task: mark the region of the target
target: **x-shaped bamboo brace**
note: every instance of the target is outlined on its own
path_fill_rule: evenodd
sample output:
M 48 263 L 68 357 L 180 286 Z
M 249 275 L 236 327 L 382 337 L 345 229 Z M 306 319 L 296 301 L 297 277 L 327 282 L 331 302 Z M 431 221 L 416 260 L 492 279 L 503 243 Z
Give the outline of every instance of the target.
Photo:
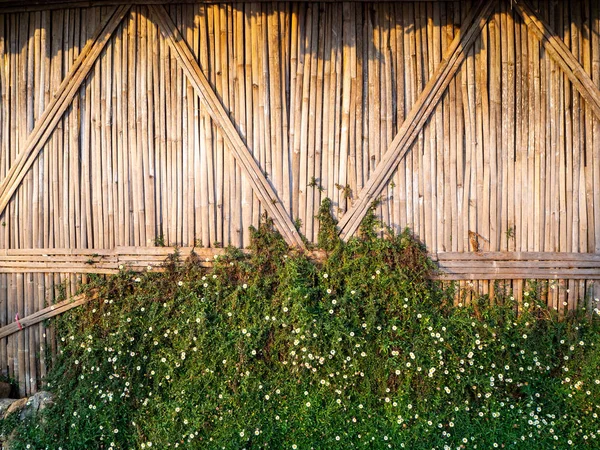
M 341 237 L 345 240 L 349 239 L 359 226 L 374 199 L 378 196 L 406 154 L 440 100 L 446 88 L 455 75 L 464 60 L 469 49 L 487 21 L 493 9 L 495 2 L 491 0 L 486 0 L 479 3 L 473 7 L 464 23 L 463 27 L 445 52 L 443 59 L 436 71 L 421 93 L 380 162 L 359 194 L 358 199 L 340 220 L 339 224 Z
M 22 182 L 30 168 L 71 102 L 116 28 L 130 10 L 130 6 L 123 5 L 118 7 L 101 23 L 93 37 L 83 49 L 59 87 L 54 97 L 47 106 L 42 115 L 37 121 L 24 146 L 20 151 L 16 159 L 12 164 L 8 173 L 0 185 L 0 214 L 2 214 L 14 194 Z
M 160 5 L 148 5 L 152 16 L 191 84 L 203 102 L 209 114 L 215 123 L 219 126 L 228 145 L 247 176 L 254 190 L 288 244 L 301 248 L 305 248 L 304 244 L 289 215 L 274 189 L 269 182 L 236 128 L 229 115 L 198 63 L 193 53 L 179 31 L 165 8 Z

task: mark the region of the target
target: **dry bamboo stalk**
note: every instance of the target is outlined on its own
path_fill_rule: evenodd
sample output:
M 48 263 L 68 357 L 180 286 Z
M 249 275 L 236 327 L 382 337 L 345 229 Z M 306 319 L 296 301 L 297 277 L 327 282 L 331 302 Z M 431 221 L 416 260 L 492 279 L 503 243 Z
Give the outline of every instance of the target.
M 505 30 L 507 49 L 506 57 L 507 59 L 507 74 L 506 83 L 508 87 L 507 106 L 507 138 L 506 145 L 508 152 L 508 160 L 507 187 L 508 201 L 507 233 L 506 237 L 508 250 L 515 251 L 515 238 L 509 238 L 510 234 L 508 230 L 514 230 L 516 227 L 516 208 L 519 206 L 515 204 L 515 156 L 517 152 L 515 138 L 515 120 L 516 116 L 515 93 L 515 62 L 516 58 L 515 51 L 515 29 L 512 11 L 507 9 L 505 13 L 506 21 L 506 26 Z
M 122 206 L 124 219 L 123 224 L 124 231 L 122 235 L 123 240 L 122 245 L 131 244 L 133 243 L 132 235 L 133 237 L 131 194 L 130 169 L 129 123 L 128 116 L 129 76 L 127 68 L 129 64 L 129 33 L 124 23 L 121 34 L 122 38 L 121 56 L 122 58 L 121 64 L 122 70 L 121 76 L 122 80 L 121 93 L 120 99 L 121 103 L 120 109 L 121 113 L 120 130 L 122 133 L 122 143 L 120 156 L 122 163 L 122 177 L 123 191 Z
M 18 42 L 20 50 L 17 55 L 16 80 L 17 87 L 16 98 L 18 117 L 27 118 L 27 81 L 26 64 L 27 58 L 28 18 L 25 14 L 19 18 L 19 27 Z M 15 371 L 18 375 L 19 389 L 21 395 L 25 395 L 27 391 L 27 374 L 28 350 L 27 341 L 28 336 L 21 334 L 15 339 L 17 346 L 16 351 L 17 355 Z M 18 205 L 28 205 L 27 198 L 30 175 L 24 181 L 22 188 L 18 190 L 14 214 L 15 223 L 27 222 L 27 208 L 20 209 Z M 17 273 L 13 280 L 16 285 L 16 312 L 24 313 L 26 302 L 24 288 L 24 273 Z M 14 247 L 21 246 L 23 242 L 26 227 L 19 227 L 14 234 Z M 24 142 L 28 131 L 26 124 L 21 123 L 17 130 L 19 142 Z
M 271 141 L 273 145 L 272 150 L 272 159 L 273 163 L 272 180 L 275 190 L 281 195 L 283 191 L 283 142 L 282 130 L 283 126 L 282 107 L 282 91 L 284 91 L 282 83 L 283 75 L 281 72 L 281 66 L 279 42 L 281 33 L 279 21 L 279 15 L 278 11 L 274 9 L 273 5 L 268 5 L 265 16 L 267 38 L 264 46 L 268 46 L 265 52 L 268 57 L 266 63 L 269 72 L 268 79 L 269 92 L 270 130 Z
M 241 136 L 243 136 L 247 145 L 249 144 L 246 123 L 246 82 L 244 70 L 244 35 L 243 6 L 239 6 L 234 9 L 233 15 L 234 45 L 234 50 L 235 54 L 233 66 L 235 71 L 232 70 L 234 77 L 233 87 L 237 89 L 234 93 L 235 99 L 235 120 L 238 126 Z M 234 245 L 238 247 L 243 246 L 244 235 L 244 226 L 243 222 L 244 214 L 244 209 L 247 207 L 248 199 L 244 205 L 243 185 L 241 169 L 235 160 L 234 162 L 235 172 L 235 206 L 232 208 L 233 212 L 233 219 L 232 228 Z
M 306 100 L 302 98 L 302 108 L 306 107 L 306 113 L 303 108 L 302 120 L 303 126 L 302 131 L 307 135 L 302 146 L 303 139 L 300 140 L 302 147 L 306 152 L 306 164 L 302 166 L 302 155 L 300 158 L 301 165 L 300 180 L 300 188 L 305 196 L 305 211 L 303 219 L 302 217 L 304 234 L 309 241 L 313 240 L 314 219 L 315 205 L 315 187 L 312 182 L 315 178 L 316 132 L 316 122 L 317 116 L 315 110 L 321 106 L 316 104 L 317 98 L 317 81 L 318 59 L 319 43 L 323 41 L 320 36 L 319 17 L 320 15 L 318 7 L 314 7 L 310 16 L 312 29 L 310 33 L 309 48 L 310 64 L 305 64 L 306 78 L 308 89 L 304 90 L 304 94 L 306 94 Z
M 228 170 L 231 180 L 230 184 L 229 209 L 229 244 L 238 247 L 240 246 L 241 231 L 240 228 L 240 207 L 241 191 L 239 187 L 241 168 L 239 168 L 235 159 L 232 153 L 228 151 Z M 235 91 L 237 84 L 237 64 L 235 60 L 235 48 L 233 32 L 235 25 L 235 14 L 232 5 L 227 5 L 227 15 L 228 19 L 227 34 L 227 44 L 230 70 L 228 71 L 229 79 L 227 82 L 227 86 L 229 93 L 229 103 L 231 107 L 230 117 L 234 122 L 244 142 L 246 143 L 245 136 L 239 125 L 239 120 L 235 120 L 236 115 L 240 110 L 239 103 L 239 99 Z
M 440 230 L 442 234 L 438 241 L 436 251 L 449 251 L 452 247 L 452 208 L 451 197 L 450 176 L 449 172 L 450 166 L 450 110 L 451 106 L 450 95 L 450 91 L 453 85 L 451 82 L 443 98 L 443 113 L 441 129 L 438 130 L 438 162 L 442 166 L 438 168 L 438 175 L 443 181 L 443 186 L 437 186 L 443 193 L 441 204 L 441 224 Z M 441 34 L 440 38 L 441 52 L 443 53 L 452 39 L 451 11 L 449 6 L 443 6 L 440 21 Z M 486 31 L 484 28 L 484 40 Z M 439 136 L 443 136 L 443 140 L 439 138 Z
M 341 139 L 341 127 L 338 125 L 341 121 L 342 79 L 342 38 L 343 18 L 341 14 L 335 16 L 332 29 L 335 39 L 332 45 L 333 52 L 332 57 L 333 65 L 332 78 L 332 82 L 335 87 L 332 91 L 333 97 L 332 101 L 335 106 L 333 114 L 333 122 L 335 125 L 331 127 L 330 144 L 331 160 L 331 164 L 328 168 L 332 195 L 333 209 L 333 214 L 337 217 L 340 213 L 340 200 L 341 188 L 338 177 L 340 164 L 339 155 Z
M 262 15 L 263 8 L 263 4 L 256 4 L 256 21 L 254 27 L 256 31 L 254 34 L 255 40 L 256 67 L 255 72 L 257 88 L 256 104 L 257 108 L 256 120 L 257 126 L 257 134 L 258 142 L 256 156 L 259 165 L 265 173 L 265 177 L 269 177 L 269 171 L 267 155 L 271 158 L 268 151 L 270 142 L 267 137 L 270 128 L 266 127 L 265 118 L 265 97 L 266 97 L 264 80 L 267 75 L 264 68 L 264 59 L 265 57 L 264 50 L 261 44 L 264 38 L 263 21 Z M 262 213 L 265 209 L 262 198 L 257 195 L 257 199 L 261 207 L 261 218 Z M 256 213 L 258 218 L 259 210 L 257 209 Z
M 154 71 L 150 64 L 153 60 L 153 49 L 146 43 L 153 42 L 152 35 L 153 27 L 146 13 L 141 13 L 142 30 L 141 41 L 141 52 L 143 63 L 147 66 L 142 68 L 142 80 L 146 81 L 145 90 L 145 100 L 142 105 L 142 134 L 144 138 L 143 152 L 144 180 L 144 196 L 143 200 L 144 204 L 145 230 L 145 245 L 149 246 L 154 245 L 156 237 L 156 207 L 154 201 L 155 178 L 154 157 L 155 150 L 154 145 L 154 100 L 153 102 Z M 144 86 L 142 82 L 141 90 L 144 94 Z M 193 211 L 192 206 L 189 210 Z
M 354 188 L 356 192 L 360 191 L 364 185 L 366 176 L 365 169 L 365 159 L 368 147 L 365 144 L 365 122 L 366 99 L 364 93 L 364 72 L 365 70 L 363 56 L 359 51 L 364 51 L 365 46 L 364 39 L 364 33 L 361 32 L 361 27 L 364 21 L 364 6 L 360 5 L 355 8 L 356 16 L 356 29 L 355 33 L 356 45 L 356 49 L 354 57 L 356 59 L 355 68 L 356 72 L 354 108 L 356 109 L 355 143 L 356 149 L 356 180 Z M 331 10 L 331 17 L 334 13 L 333 8 Z M 397 79 L 404 79 L 401 75 Z
M 357 175 L 358 159 L 363 158 L 360 153 L 357 154 L 357 142 L 360 143 L 360 137 L 356 130 L 361 128 L 361 124 L 357 122 L 357 116 L 361 116 L 356 105 L 360 105 L 360 100 L 357 94 L 357 62 L 356 15 L 356 8 L 354 4 L 351 4 L 351 25 L 350 68 L 351 82 L 350 87 L 351 99 L 350 97 L 349 140 L 349 151 L 347 184 L 351 190 L 357 191 L 357 183 L 358 173 Z M 320 202 L 320 191 L 315 192 L 319 198 L 318 205 Z M 318 169 L 321 165 L 320 158 L 316 165 Z M 351 204 L 351 195 L 347 202 Z M 391 101 L 391 93 L 390 95 L 390 103 Z
M 420 235 L 427 241 L 433 243 L 431 206 L 433 189 L 431 180 L 436 179 L 431 176 L 432 165 L 431 160 L 432 153 L 431 140 L 432 131 L 431 123 L 435 121 L 432 115 L 433 120 L 423 126 L 418 138 L 419 172 L 419 211 Z M 422 89 L 431 77 L 433 69 L 428 47 L 430 38 L 429 37 L 428 16 L 425 3 L 419 3 L 419 22 L 417 36 L 420 36 L 422 57 L 417 59 L 422 61 L 422 66 L 418 73 L 423 78 L 419 83 L 419 88 Z
M 560 228 L 560 215 L 559 211 L 560 199 L 557 176 L 559 168 L 559 156 L 560 150 L 558 139 L 559 134 L 560 112 L 558 106 L 560 102 L 559 96 L 557 92 L 559 82 L 562 77 L 557 69 L 557 65 L 551 61 L 552 72 L 551 79 L 550 107 L 551 111 L 550 123 L 551 129 L 551 146 L 554 150 L 554 153 L 550 159 L 551 163 L 551 170 L 549 180 L 551 188 L 551 216 L 552 218 L 550 228 L 550 243 L 546 250 L 556 251 L 559 249 L 558 232 Z M 555 289 L 548 290 L 548 308 L 558 308 L 559 299 Z M 550 20 L 554 18 L 554 9 L 550 10 Z
M 165 70 L 165 83 L 166 111 L 172 111 L 172 113 L 168 113 L 165 121 L 166 131 L 167 146 L 165 154 L 165 178 L 167 210 L 167 231 L 169 245 L 174 245 L 177 241 L 178 196 L 177 183 L 177 157 L 176 114 L 173 112 L 177 110 L 177 65 L 174 53 L 170 50 L 166 53 Z M 175 86 L 175 88 L 167 89 L 166 86 Z
M 529 133 L 529 88 L 530 90 L 528 74 L 529 70 L 528 31 L 520 22 L 515 28 L 518 34 L 517 49 L 517 64 L 516 69 L 517 91 L 517 114 L 516 118 L 517 134 L 517 143 L 521 151 L 517 148 L 516 159 L 516 201 L 519 205 L 516 215 L 516 222 L 514 230 L 514 238 L 516 241 L 516 250 L 527 250 L 527 216 L 529 215 L 526 210 L 527 200 L 527 193 L 526 189 L 528 182 L 526 151 Z
M 331 158 L 333 155 L 330 145 L 330 138 L 333 134 L 331 91 L 332 71 L 332 34 L 330 31 L 332 27 L 333 15 L 333 8 L 328 7 L 326 10 L 324 29 L 328 31 L 324 35 L 323 54 L 322 58 L 323 62 L 322 83 L 323 91 L 320 97 L 323 103 L 322 114 L 320 155 L 322 157 L 318 166 L 320 170 L 320 177 L 318 180 L 319 189 L 323 190 L 325 195 L 329 197 L 332 195 L 328 190 L 330 177 L 329 172 L 329 166 Z M 320 76 L 322 71 L 319 71 Z
M 582 192 L 585 192 L 585 212 L 584 217 L 580 222 L 581 230 L 580 234 L 582 238 L 581 242 L 583 251 L 591 251 L 594 247 L 594 221 L 593 217 L 594 205 L 593 199 L 594 195 L 593 184 L 593 154 L 591 150 L 593 146 L 593 123 L 594 119 L 592 111 L 589 105 L 585 101 L 585 109 L 582 113 L 584 117 L 585 124 L 582 128 L 582 139 L 585 149 L 585 171 L 584 176 L 585 180 Z M 592 40 L 593 38 L 591 26 L 591 6 L 587 1 L 584 5 L 584 19 L 581 26 L 582 32 L 582 47 L 583 65 L 586 72 L 591 76 L 592 74 Z
M 243 19 L 240 17 L 240 33 L 243 28 L 246 37 L 243 41 L 243 48 L 240 48 L 240 57 L 239 74 L 241 87 L 240 100 L 245 102 L 241 106 L 244 110 L 242 114 L 245 118 L 244 131 L 246 138 L 246 142 L 254 155 L 255 149 L 255 141 L 253 121 L 253 95 L 252 72 L 252 39 L 248 36 L 251 32 L 250 21 L 250 7 L 244 4 Z M 241 246 L 246 247 L 249 241 L 247 231 L 248 227 L 252 224 L 253 208 L 254 204 L 253 199 L 253 192 L 247 181 L 247 177 L 238 162 L 238 169 L 240 173 L 242 215 L 240 224 L 241 230 Z
M 330 108 L 328 122 L 329 129 L 327 139 L 328 154 L 327 161 L 327 184 L 325 187 L 327 194 L 332 201 L 333 211 L 334 216 L 338 216 L 337 208 L 339 204 L 339 192 L 335 186 L 337 180 L 335 175 L 336 161 L 335 156 L 336 148 L 339 142 L 339 132 L 338 121 L 340 108 L 339 103 L 341 88 L 339 73 L 341 69 L 339 66 L 341 59 L 341 43 L 342 37 L 341 32 L 342 18 L 337 14 L 332 16 L 331 25 L 331 52 L 329 57 L 330 61 L 330 76 L 329 99 Z
M 456 141 L 457 155 L 457 178 L 458 182 L 457 191 L 457 217 L 458 226 L 456 238 L 457 242 L 457 248 L 462 251 L 468 250 L 468 240 L 464 239 L 468 232 L 465 228 L 465 221 L 469 217 L 465 213 L 465 163 L 466 151 L 464 139 L 466 132 L 465 113 L 469 104 L 464 102 L 465 98 L 464 91 L 465 91 L 466 73 L 465 64 L 462 64 L 460 69 L 456 72 L 456 107 L 457 111 L 456 130 L 454 137 Z M 462 27 L 465 22 L 465 8 L 461 7 L 456 16 L 460 21 Z M 472 291 L 468 290 L 467 304 L 470 303 Z M 465 285 L 460 287 L 464 289 Z M 467 54 L 464 55 L 466 60 Z
M 311 58 L 310 67 L 308 98 L 308 137 L 306 143 L 307 154 L 306 177 L 305 183 L 301 184 L 304 189 L 306 197 L 306 205 L 304 229 L 306 238 L 312 242 L 313 239 L 315 203 L 314 205 L 315 187 L 312 182 L 315 177 L 316 135 L 316 109 L 320 106 L 316 104 L 318 60 L 319 44 L 322 40 L 320 34 L 319 19 L 320 15 L 319 10 L 315 8 L 312 15 L 312 37 L 310 51 Z
M 193 223 L 194 211 L 194 188 L 190 185 L 193 175 L 190 173 L 194 166 L 193 139 L 193 125 L 192 121 L 194 116 L 192 109 L 194 96 L 193 89 L 185 77 L 183 77 L 182 95 L 180 102 L 181 114 L 181 120 L 180 125 L 184 130 L 181 137 L 182 141 L 182 168 L 181 166 L 182 190 L 181 194 L 182 200 L 182 221 L 180 226 L 182 235 L 182 243 L 189 245 L 193 240 L 194 227 Z M 188 23 L 184 22 L 179 25 L 181 32 L 191 49 L 193 48 L 192 35 L 192 29 Z M 182 18 L 185 20 L 190 17 L 189 10 L 189 5 L 182 5 Z
M 229 209 L 228 201 L 229 191 L 229 172 L 226 168 L 226 161 L 228 157 L 226 153 L 223 134 L 217 129 L 216 151 L 217 153 L 217 175 L 216 179 L 217 205 L 217 240 L 222 245 L 229 243 L 229 225 L 228 221 Z M 227 90 L 228 70 L 226 58 L 227 52 L 225 37 L 226 29 L 225 5 L 215 5 L 216 9 L 214 15 L 215 24 L 214 28 L 215 36 L 215 48 L 218 50 L 214 53 L 215 59 L 215 75 L 214 86 L 216 87 L 215 91 L 220 97 L 226 111 L 229 111 L 229 102 Z M 264 78 L 262 86 L 266 85 Z
M 392 100 L 390 74 L 386 69 L 391 67 L 391 63 L 389 60 L 389 14 L 387 10 L 389 5 L 385 4 L 377 4 L 377 11 L 380 18 L 378 22 L 378 46 L 377 51 L 379 55 L 379 73 L 380 79 L 378 87 L 381 105 L 380 106 L 379 125 L 380 148 L 382 153 L 386 147 L 387 148 L 393 137 L 391 130 L 391 102 Z M 390 223 L 390 208 L 389 183 L 386 183 L 382 190 L 382 201 L 380 205 L 380 219 L 386 223 Z M 427 47 L 424 45 L 423 60 L 425 61 L 429 60 L 427 53 Z M 426 4 L 422 4 L 422 11 L 425 10 Z M 426 188 L 431 185 L 427 183 Z
M 463 192 L 462 196 L 463 225 L 462 233 L 459 234 L 459 240 L 461 236 L 464 243 L 469 243 L 469 231 L 475 228 L 478 232 L 475 213 L 476 197 L 476 192 L 474 180 L 474 176 L 476 171 L 476 121 L 474 83 L 475 76 L 474 71 L 476 46 L 470 50 L 463 66 L 462 75 L 463 111 L 465 134 L 465 153 L 464 164 L 459 165 L 464 168 L 463 182 L 462 185 Z M 472 250 L 469 247 L 464 250 Z
M 174 236 L 173 244 L 183 244 L 184 202 L 183 162 L 185 146 L 183 141 L 182 126 L 182 101 L 185 101 L 183 86 L 185 76 L 174 56 L 172 55 L 171 74 L 171 78 L 175 88 L 170 90 L 172 95 L 171 100 L 173 107 L 173 114 L 170 115 L 171 121 L 171 127 L 173 143 L 172 148 L 172 154 L 173 164 L 169 166 L 171 170 L 172 182 L 175 189 L 173 193 L 173 207 L 175 210 L 172 223 Z M 173 22 L 178 30 L 183 29 L 181 10 L 181 5 L 172 5 L 171 12 L 174 17 Z M 182 37 L 182 42 L 185 42 Z
M 431 144 L 432 158 L 432 171 L 433 177 L 436 181 L 433 194 L 432 203 L 433 228 L 432 233 L 434 241 L 431 246 L 434 251 L 438 251 L 443 246 L 444 240 L 444 169 L 444 155 L 445 151 L 443 146 L 444 126 L 443 108 L 444 98 L 442 96 L 442 103 L 434 110 L 435 126 L 432 132 Z M 433 4 L 432 26 L 432 48 L 430 54 L 432 58 L 431 75 L 437 70 L 441 61 L 443 51 L 446 47 L 442 47 L 442 20 L 441 11 L 443 5 Z
M 298 105 L 301 109 L 301 116 L 297 130 L 298 136 L 298 150 L 299 154 L 298 159 L 298 217 L 301 222 L 301 230 L 306 236 L 307 216 L 307 192 L 309 180 L 307 175 L 308 153 L 308 131 L 309 111 L 311 68 L 312 61 L 311 54 L 313 47 L 313 38 L 312 34 L 315 28 L 316 16 L 311 5 L 307 7 L 306 17 L 304 51 L 303 55 L 304 59 L 302 78 L 302 90 L 301 101 Z M 318 41 L 315 37 L 314 42 Z

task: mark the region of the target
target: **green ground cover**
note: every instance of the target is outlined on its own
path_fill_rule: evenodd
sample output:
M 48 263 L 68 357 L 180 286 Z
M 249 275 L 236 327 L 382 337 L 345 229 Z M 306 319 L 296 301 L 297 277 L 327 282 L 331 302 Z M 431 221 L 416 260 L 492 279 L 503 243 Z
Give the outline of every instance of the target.
M 202 269 L 196 260 L 169 264 L 166 272 L 137 274 L 125 271 L 107 279 L 96 279 L 88 288 L 99 291 L 99 300 L 65 314 L 58 322 L 60 354 L 47 383 L 56 396 L 55 405 L 18 429 L 14 448 L 84 449 L 103 448 L 325 449 L 566 448 L 600 448 L 600 321 L 596 310 L 594 317 L 574 315 L 562 321 L 540 302 L 540 286 L 531 285 L 520 312 L 509 294 L 492 306 L 484 297 L 468 305 L 453 306 L 453 292 L 428 280 L 433 265 L 409 232 L 380 238 L 375 231 L 378 225 L 372 213 L 363 224 L 360 237 L 345 244 L 338 242 L 326 201 L 322 209 L 320 243 L 329 253 L 325 261 L 316 262 L 289 249 L 267 222 L 254 232 L 250 256 L 232 249 L 210 269 Z

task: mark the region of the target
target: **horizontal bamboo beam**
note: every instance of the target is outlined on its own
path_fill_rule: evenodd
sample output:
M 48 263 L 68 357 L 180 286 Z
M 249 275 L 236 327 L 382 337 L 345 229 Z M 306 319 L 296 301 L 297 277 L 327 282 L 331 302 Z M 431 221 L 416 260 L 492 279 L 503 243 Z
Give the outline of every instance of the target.
M 339 221 L 340 235 L 342 239 L 346 240 L 350 238 L 358 228 L 372 203 L 383 189 L 416 138 L 442 97 L 445 90 L 463 62 L 469 49 L 487 21 L 496 3 L 490 0 L 478 2 L 471 10 L 460 31 L 446 50 L 442 61 L 434 74 L 428 82 L 410 111 L 383 157 L 359 194 L 357 200 Z
M 116 8 L 102 23 L 98 28 L 94 36 L 82 50 L 79 56 L 71 67 L 67 75 L 59 87 L 54 97 L 36 123 L 25 144 L 20 150 L 16 159 L 12 164 L 8 173 L 0 185 L 0 214 L 3 213 L 10 200 L 18 188 L 43 147 L 73 99 L 82 83 L 89 73 L 97 59 L 115 30 L 129 11 L 130 7 L 124 5 Z
M 522 17 L 530 31 L 535 35 L 552 58 L 561 68 L 587 103 L 592 109 L 599 120 L 600 118 L 600 91 L 590 76 L 565 44 L 557 35 L 548 23 L 538 16 L 528 2 L 524 0 L 515 0 L 514 5 L 516 10 Z
M 193 252 L 203 267 L 211 267 L 219 256 L 224 255 L 226 250 L 221 248 L 165 247 L 116 247 L 112 249 L 0 249 L 0 273 L 83 273 L 114 274 L 124 269 L 135 271 L 162 271 L 167 258 L 177 252 L 182 260 L 186 260 Z M 489 252 L 475 253 L 445 252 L 429 255 L 437 264 L 441 273 L 436 278 L 447 280 L 468 280 L 521 279 L 600 279 L 600 254 L 592 253 L 552 252 Z M 311 251 L 310 256 L 313 260 L 322 261 L 326 254 L 322 251 Z
M 289 245 L 305 249 L 304 243 L 277 193 L 268 180 L 232 121 L 230 115 L 199 65 L 188 44 L 184 39 L 163 5 L 149 5 L 151 14 L 191 84 L 205 105 L 210 116 L 222 131 L 227 145 L 244 171 L 263 206 L 269 213 L 279 231 Z
M 480 273 L 475 271 L 460 273 L 453 273 L 443 272 L 435 275 L 431 279 L 443 281 L 497 281 L 504 280 L 508 281 L 519 280 L 595 280 L 600 279 L 597 270 L 588 272 L 580 271 L 572 271 L 568 272 L 562 271 L 556 271 L 540 270 L 527 272 L 519 271 L 515 272 L 503 271 L 488 271 L 485 273 Z
M 482 252 L 478 253 L 472 252 L 440 252 L 435 255 L 431 255 L 438 261 L 442 261 L 446 262 L 459 260 L 480 261 L 569 261 L 576 261 L 580 262 L 587 261 L 593 261 L 600 262 L 600 254 L 596 253 L 562 252 Z

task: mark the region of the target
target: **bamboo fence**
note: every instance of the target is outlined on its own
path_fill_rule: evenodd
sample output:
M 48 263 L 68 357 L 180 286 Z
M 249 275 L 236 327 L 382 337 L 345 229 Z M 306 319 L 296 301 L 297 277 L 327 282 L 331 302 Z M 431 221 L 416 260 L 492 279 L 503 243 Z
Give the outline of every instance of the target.
M 47 369 L 47 355 L 56 354 L 56 332 L 40 320 L 15 333 L 2 335 L 3 327 L 15 327 L 15 317 L 43 317 L 61 288 L 71 297 L 89 273 L 114 273 L 123 264 L 138 270 L 157 267 L 172 249 L 155 245 L 202 248 L 209 260 L 226 245 L 246 247 L 250 228 L 267 212 L 289 244 L 299 247 L 316 239 L 320 224 L 315 218 L 322 199 L 331 197 L 343 239 L 352 237 L 372 200 L 381 199 L 376 215 L 396 231 L 411 227 L 440 265 L 440 279 L 458 282 L 467 300 L 477 293 L 493 295 L 495 289 L 509 289 L 521 300 L 528 278 L 549 282 L 544 297 L 550 307 L 565 311 L 579 307 L 593 308 L 600 291 L 600 6 L 595 0 L 545 1 L 497 0 L 464 2 L 244 2 L 236 3 L 106 2 L 107 6 L 88 7 L 84 2 L 35 2 L 26 7 L 0 0 L 0 372 L 19 380 L 22 394 L 35 391 Z

